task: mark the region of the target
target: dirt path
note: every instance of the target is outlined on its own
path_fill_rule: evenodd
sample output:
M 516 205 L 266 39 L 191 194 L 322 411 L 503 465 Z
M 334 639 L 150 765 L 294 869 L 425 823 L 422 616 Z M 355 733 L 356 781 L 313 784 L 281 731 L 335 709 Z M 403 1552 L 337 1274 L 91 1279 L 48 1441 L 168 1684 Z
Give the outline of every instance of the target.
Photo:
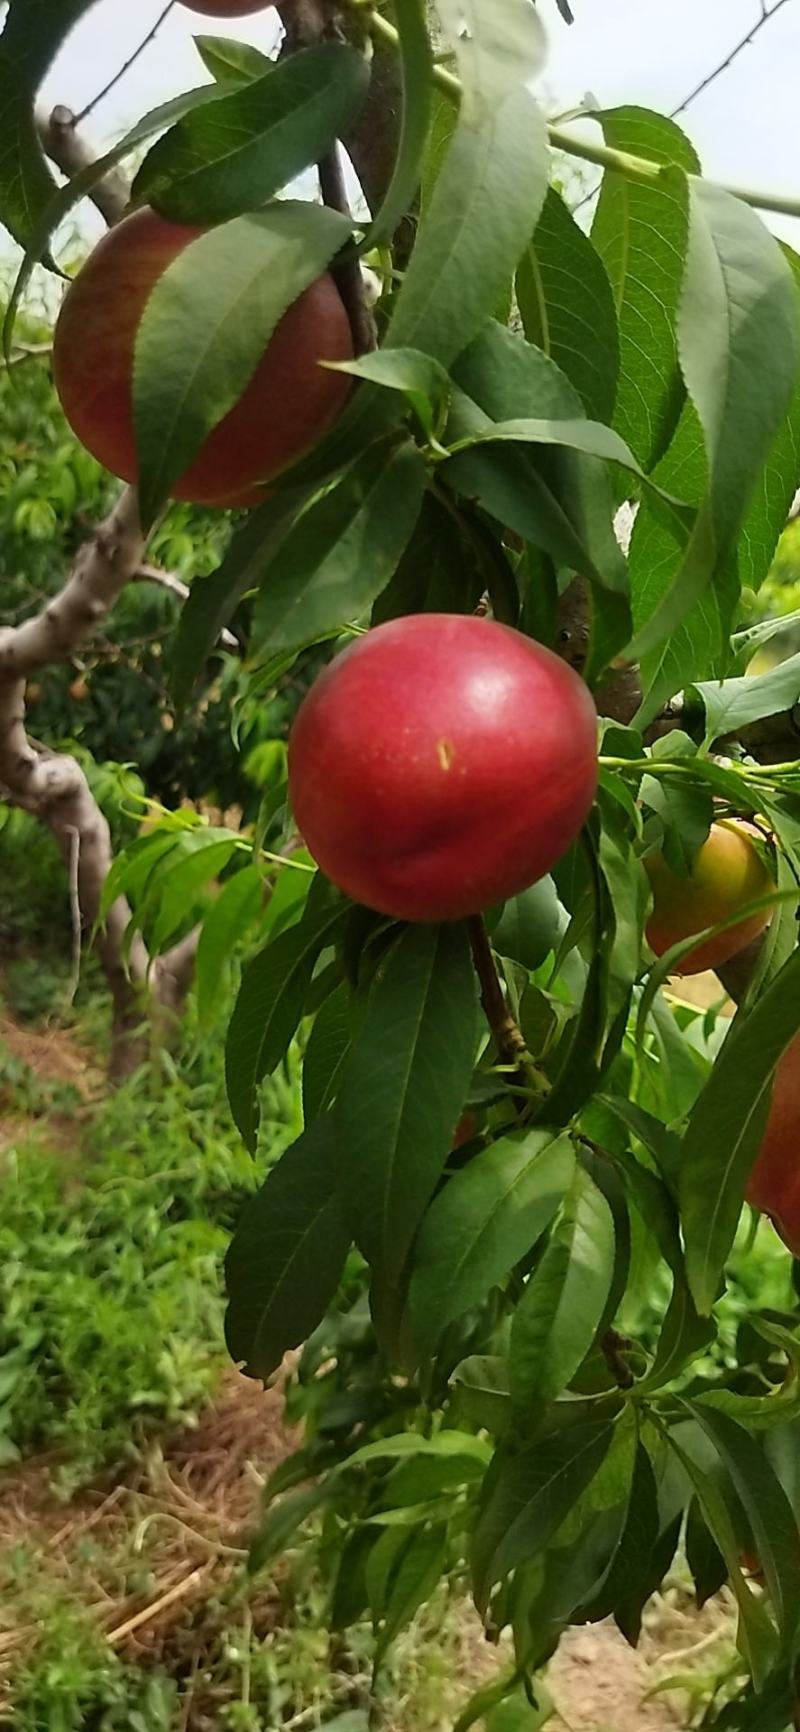
M 653 1682 L 653 1674 L 642 1656 L 630 1648 L 613 1625 L 603 1625 L 590 1629 L 575 1630 L 566 1636 L 549 1670 L 548 1683 L 560 1713 L 552 1723 L 552 1732 L 672 1732 L 684 1722 L 673 1707 L 661 1697 L 645 1703 L 642 1698 Z

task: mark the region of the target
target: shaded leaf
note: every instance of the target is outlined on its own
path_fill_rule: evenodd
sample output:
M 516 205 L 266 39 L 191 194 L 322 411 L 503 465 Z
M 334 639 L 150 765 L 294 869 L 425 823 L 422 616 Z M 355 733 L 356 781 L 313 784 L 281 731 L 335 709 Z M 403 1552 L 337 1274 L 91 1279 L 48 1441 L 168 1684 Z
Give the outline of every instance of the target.
M 280 934 L 250 962 L 245 970 L 229 1026 L 226 1047 L 226 1079 L 231 1112 L 243 1138 L 251 1150 L 255 1147 L 259 1116 L 258 1089 L 262 1079 L 272 1071 L 284 1055 L 300 1020 L 306 993 L 318 955 L 331 941 L 342 911 L 327 908 Z
M 304 1058 L 302 1087 L 304 1115 L 307 1121 L 317 1118 L 329 1108 L 334 1099 L 351 1042 L 353 1026 L 351 1004 L 351 992 L 347 983 L 343 982 L 326 1001 L 316 1016 Z
M 222 987 L 229 970 L 231 955 L 236 945 L 258 916 L 263 903 L 264 885 L 261 873 L 254 864 L 239 872 L 225 885 L 206 915 L 202 927 L 196 957 L 196 974 L 198 1021 L 201 1029 L 208 1029 L 221 1009 Z
M 728 1416 L 704 1405 L 701 1400 L 686 1403 L 698 1422 L 712 1442 L 732 1482 L 749 1521 L 769 1591 L 773 1610 L 784 1639 L 784 1653 L 794 1648 L 800 1609 L 800 1533 L 791 1504 L 760 1444 L 741 1426 Z
M 471 1563 L 476 1604 L 484 1611 L 494 1585 L 523 1563 L 529 1562 L 543 1549 L 600 1468 L 613 1436 L 613 1427 L 602 1424 L 576 1426 L 540 1440 L 515 1454 L 502 1445 L 487 1479 L 486 1496 L 473 1539 Z
M 322 1319 L 336 1291 L 350 1242 L 335 1189 L 333 1167 L 334 1124 L 328 1116 L 311 1126 L 272 1169 L 257 1196 L 246 1202 L 225 1262 L 229 1300 L 225 1334 L 232 1357 L 251 1376 L 266 1379 L 277 1369 L 286 1351 L 301 1344 Z
M 456 925 L 408 927 L 378 967 L 370 997 L 340 1085 L 337 1108 L 339 1189 L 358 1244 L 364 1255 L 390 1282 L 399 1276 L 416 1231 L 444 1167 L 471 1076 L 477 1029 L 476 986 L 465 927 Z
M 608 1203 L 587 1174 L 579 1167 L 544 1252 L 528 1282 L 513 1318 L 509 1354 L 510 1386 L 514 1401 L 525 1408 L 554 1398 L 569 1384 L 591 1347 L 604 1310 L 613 1275 L 615 1243 L 613 1222 Z
M 25 248 L 56 188 L 37 136 L 33 110 L 36 94 L 63 41 L 89 7 L 93 0 L 10 0 L 0 43 L 0 220 L 19 244 Z
M 260 655 L 313 642 L 349 621 L 359 619 L 388 583 L 415 528 L 426 484 L 426 467 L 421 453 L 410 440 L 390 451 L 379 443 L 356 461 L 335 488 L 311 504 L 276 548 L 264 574 L 253 622 L 253 648 Z
M 228 622 L 245 593 L 257 585 L 275 553 L 285 539 L 299 511 L 309 498 L 311 488 L 296 488 L 276 493 L 248 517 L 243 526 L 233 537 L 227 553 L 218 570 L 193 582 L 188 598 L 181 612 L 170 656 L 171 691 L 177 708 L 183 707 L 188 701 L 195 683 L 214 649 L 221 631 Z
M 711 1074 L 691 1113 L 685 1137 L 680 1182 L 680 1199 L 689 1283 L 698 1309 L 706 1314 L 714 1303 L 719 1277 L 733 1241 L 747 1179 L 758 1150 L 769 1107 L 771 1086 L 776 1066 L 800 1026 L 800 952 L 795 951 L 750 1012 L 738 1012 Z

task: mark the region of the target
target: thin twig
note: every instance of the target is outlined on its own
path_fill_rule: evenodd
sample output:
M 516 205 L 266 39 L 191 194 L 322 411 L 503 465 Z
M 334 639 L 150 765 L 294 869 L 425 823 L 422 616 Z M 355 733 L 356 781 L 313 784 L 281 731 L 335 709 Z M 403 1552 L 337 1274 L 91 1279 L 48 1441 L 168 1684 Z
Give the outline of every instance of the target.
M 753 27 L 736 45 L 728 55 L 703 79 L 694 88 L 677 107 L 670 111 L 670 118 L 675 118 L 684 111 L 724 73 L 728 70 L 745 48 L 751 44 L 762 29 L 789 1 L 779 0 L 768 10 L 763 0 L 761 0 L 761 14 Z
M 173 7 L 175 0 L 168 0 L 168 2 L 152 27 L 133 53 L 101 90 L 75 117 L 76 124 L 81 123 L 118 84 L 154 39 Z
M 377 345 L 375 326 L 367 301 L 363 276 L 358 259 L 346 254 L 331 266 L 331 272 L 335 279 L 350 322 L 355 354 L 359 356 L 375 349 Z M 337 142 L 319 163 L 319 180 L 323 202 L 328 208 L 338 211 L 350 219 L 352 215 L 346 189 L 341 145 Z
M 133 575 L 133 582 L 151 582 L 173 594 L 184 601 L 189 597 L 190 587 L 175 574 L 152 565 L 142 564 Z M 228 628 L 222 628 L 219 635 L 219 642 L 225 649 L 238 652 L 241 646 L 236 636 Z
M 550 146 L 569 155 L 621 174 L 627 178 L 643 184 L 660 184 L 664 173 L 664 167 L 650 159 L 588 140 L 581 139 L 551 123 L 547 128 Z M 777 195 L 767 191 L 708 180 L 707 184 L 727 193 L 755 209 L 773 211 L 781 214 L 800 217 L 800 198 Z M 351 0 L 357 14 L 363 15 L 367 28 L 374 37 L 397 50 L 399 43 L 399 35 L 394 25 L 380 12 L 358 0 Z M 463 92 L 462 81 L 441 66 L 434 66 L 433 82 L 456 102 L 460 102 Z

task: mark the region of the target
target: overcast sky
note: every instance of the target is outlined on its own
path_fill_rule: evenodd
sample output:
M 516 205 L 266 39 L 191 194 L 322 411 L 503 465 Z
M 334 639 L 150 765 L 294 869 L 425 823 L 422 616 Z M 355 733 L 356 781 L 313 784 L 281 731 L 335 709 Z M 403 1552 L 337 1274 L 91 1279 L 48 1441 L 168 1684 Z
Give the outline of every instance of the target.
M 590 91 L 603 107 L 632 101 L 669 112 L 725 55 L 758 18 L 761 0 L 571 0 L 577 22 L 569 29 L 559 18 L 555 0 L 541 0 L 541 13 L 549 31 L 550 53 L 543 94 L 549 111 L 570 106 Z M 693 138 L 709 177 L 800 197 L 800 149 L 797 88 L 800 71 L 800 0 L 788 0 L 726 74 L 695 102 L 680 122 Z M 100 142 L 111 141 L 146 110 L 165 98 L 207 79 L 191 40 L 195 33 L 233 34 L 269 50 L 278 33 L 277 16 L 272 8 L 249 18 L 217 24 L 177 3 L 153 43 L 91 118 L 94 137 Z M 163 0 L 99 0 L 69 39 L 48 78 L 43 99 L 80 110 L 122 64 L 163 9 Z M 800 247 L 800 222 L 776 216 L 768 219 L 776 230 Z

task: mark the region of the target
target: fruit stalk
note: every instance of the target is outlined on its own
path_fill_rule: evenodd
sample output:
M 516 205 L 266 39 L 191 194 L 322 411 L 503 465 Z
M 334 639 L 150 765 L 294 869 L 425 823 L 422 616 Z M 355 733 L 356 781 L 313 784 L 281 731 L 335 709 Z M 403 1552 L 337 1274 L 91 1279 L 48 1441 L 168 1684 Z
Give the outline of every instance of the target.
M 510 1010 L 503 992 L 483 915 L 476 915 L 468 919 L 467 923 L 474 964 L 479 983 L 482 1006 L 495 1041 L 501 1061 L 515 1069 L 526 1089 L 541 1093 L 541 1081 L 521 1030 Z

